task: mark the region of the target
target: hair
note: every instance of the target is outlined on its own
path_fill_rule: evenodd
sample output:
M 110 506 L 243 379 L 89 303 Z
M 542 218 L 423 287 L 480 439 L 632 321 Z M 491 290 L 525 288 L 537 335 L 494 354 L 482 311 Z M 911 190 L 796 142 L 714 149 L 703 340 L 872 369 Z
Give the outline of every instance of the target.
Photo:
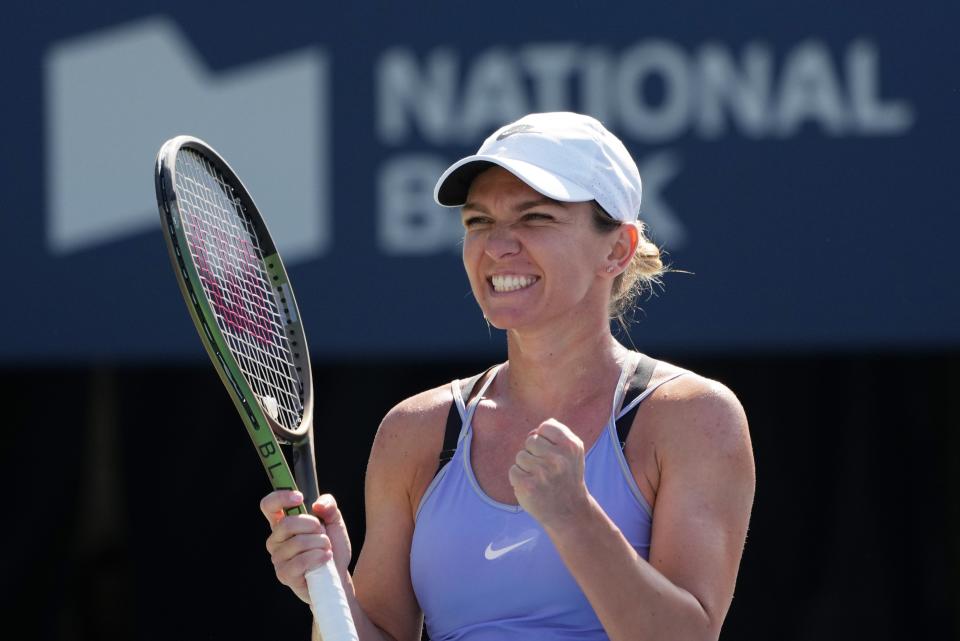
M 662 277 L 670 268 L 665 264 L 660 249 L 645 235 L 645 224 L 638 220 L 638 246 L 627 268 L 615 278 L 612 288 L 609 312 L 611 320 L 616 320 L 620 327 L 626 332 L 632 319 L 631 312 L 635 310 L 639 297 L 644 294 L 653 294 L 656 287 L 662 287 Z M 595 229 L 602 233 L 608 233 L 620 228 L 624 223 L 612 218 L 596 201 L 592 201 L 593 221 Z

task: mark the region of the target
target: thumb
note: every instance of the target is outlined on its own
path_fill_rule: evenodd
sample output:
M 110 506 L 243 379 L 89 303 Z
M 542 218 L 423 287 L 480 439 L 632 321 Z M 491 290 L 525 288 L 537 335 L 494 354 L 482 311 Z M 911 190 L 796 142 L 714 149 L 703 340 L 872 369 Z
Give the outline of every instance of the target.
M 334 550 L 334 558 L 339 568 L 346 568 L 352 557 L 352 552 L 349 534 L 341 513 L 333 496 L 329 494 L 323 494 L 311 506 L 313 514 L 318 517 L 323 524 L 327 535 L 330 539 Z
M 323 494 L 312 505 L 312 513 L 319 518 L 323 524 L 328 526 L 342 524 L 342 516 L 335 500 L 331 494 Z

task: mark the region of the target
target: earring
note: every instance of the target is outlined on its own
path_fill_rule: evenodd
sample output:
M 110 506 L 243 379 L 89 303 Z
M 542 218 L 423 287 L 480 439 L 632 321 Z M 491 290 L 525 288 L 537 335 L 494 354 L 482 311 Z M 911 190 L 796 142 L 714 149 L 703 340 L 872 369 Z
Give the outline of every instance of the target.
M 615 266 L 611 265 L 609 266 L 607 266 L 606 271 L 609 273 L 613 273 L 615 270 Z

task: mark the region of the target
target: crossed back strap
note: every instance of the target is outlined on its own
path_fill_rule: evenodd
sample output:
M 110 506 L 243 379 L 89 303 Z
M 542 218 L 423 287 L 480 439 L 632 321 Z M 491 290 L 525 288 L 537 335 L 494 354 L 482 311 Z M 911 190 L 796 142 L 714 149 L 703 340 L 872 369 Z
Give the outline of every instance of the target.
M 627 390 L 624 396 L 622 407 L 627 407 L 641 394 L 648 388 L 657 361 L 641 353 L 639 361 L 633 374 L 628 381 Z M 443 445 L 439 458 L 437 473 L 451 460 L 455 453 L 462 424 L 456 401 L 452 401 L 447 417 Z M 616 427 L 621 447 L 625 444 L 639 405 L 638 403 L 616 421 Z M 472 397 L 480 383 L 490 371 L 489 369 L 470 378 L 460 381 L 461 392 L 466 406 L 470 404 Z
M 455 453 L 462 424 L 455 399 L 451 404 L 446 423 L 443 445 L 439 458 L 438 473 L 443 467 L 452 458 Z M 470 378 L 460 381 L 461 392 L 465 405 L 469 405 L 472 396 L 481 380 L 490 372 L 490 368 Z
M 628 407 L 640 395 L 646 391 L 657 363 L 654 359 L 644 354 L 641 354 L 634 373 L 628 381 L 627 388 L 621 407 Z M 622 449 L 625 444 L 640 404 L 638 403 L 616 420 L 616 427 L 619 441 Z

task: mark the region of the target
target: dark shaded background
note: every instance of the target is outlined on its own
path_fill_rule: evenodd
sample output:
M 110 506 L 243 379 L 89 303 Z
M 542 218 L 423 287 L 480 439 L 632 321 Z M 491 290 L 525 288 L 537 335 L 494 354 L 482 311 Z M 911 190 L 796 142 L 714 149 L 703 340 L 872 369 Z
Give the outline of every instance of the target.
M 18 446 L 4 448 L 4 468 L 30 490 L 11 494 L 5 536 L 4 618 L 24 625 L 9 639 L 200 639 L 307 638 L 308 609 L 276 582 L 263 543 L 268 531 L 256 502 L 269 489 L 231 404 L 211 367 L 100 367 L 4 370 L 0 382 L 10 396 L 15 424 L 57 431 L 56 442 L 30 441 L 22 431 L 7 430 Z M 959 639 L 957 578 L 960 574 L 960 484 L 956 462 L 960 353 L 884 354 L 770 356 L 654 354 L 725 382 L 739 394 L 750 419 L 758 470 L 756 503 L 735 599 L 723 639 Z M 405 395 L 481 369 L 484 362 L 324 363 L 317 365 L 320 483 L 339 497 L 358 549 L 363 530 L 362 481 L 368 448 L 381 416 Z M 189 474 L 206 470 L 206 481 L 198 485 Z

